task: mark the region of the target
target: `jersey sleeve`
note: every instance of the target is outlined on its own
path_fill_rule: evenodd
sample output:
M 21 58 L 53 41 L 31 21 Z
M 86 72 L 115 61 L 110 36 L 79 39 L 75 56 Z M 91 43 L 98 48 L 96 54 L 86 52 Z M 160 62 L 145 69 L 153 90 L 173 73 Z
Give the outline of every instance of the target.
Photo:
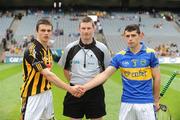
M 103 52 L 104 52 L 104 63 L 106 69 L 109 65 L 111 60 L 111 56 L 110 52 L 107 47 L 106 48 Z
M 46 66 L 42 58 L 43 58 L 39 51 L 38 50 L 29 48 L 28 50 L 27 48 L 24 54 L 24 59 L 27 60 L 28 63 L 38 72 L 39 72 L 46 68 Z
M 110 66 L 112 66 L 116 68 L 117 70 L 120 66 L 119 60 L 120 62 L 119 58 L 120 60 L 120 55 L 118 54 L 116 55 L 112 58 L 112 59 L 110 63 Z
M 67 46 L 64 50 L 62 55 L 58 63 L 58 64 L 64 68 L 64 69 L 68 69 L 64 67 L 66 66 L 65 65 L 67 60 L 67 56 L 70 48 Z
M 159 61 L 157 56 L 154 51 L 153 53 L 152 51 L 151 56 L 150 67 L 155 68 L 153 67 L 159 66 Z

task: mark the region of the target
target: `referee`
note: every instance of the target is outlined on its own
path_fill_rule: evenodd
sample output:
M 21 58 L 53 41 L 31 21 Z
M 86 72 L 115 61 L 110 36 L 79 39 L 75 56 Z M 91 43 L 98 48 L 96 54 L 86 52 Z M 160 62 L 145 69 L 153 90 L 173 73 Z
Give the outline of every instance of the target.
M 102 43 L 94 39 L 95 25 L 93 21 L 90 17 L 86 17 L 81 20 L 79 27 L 80 36 L 79 40 L 73 42 L 68 45 L 64 51 L 64 53 L 60 60 L 60 63 L 62 67 L 63 65 L 65 75 L 70 82 L 70 85 L 74 86 L 75 85 L 82 85 L 86 83 L 93 78 L 107 67 L 109 63 L 111 58 L 110 53 L 107 47 Z M 71 120 L 81 120 L 85 115 L 87 119 L 98 120 L 102 120 L 104 115 L 106 115 L 104 98 L 105 96 L 103 86 L 104 85 L 100 85 L 85 93 L 82 97 L 78 98 L 72 96 L 68 91 L 64 99 L 64 107 L 63 114 L 66 116 L 70 117 Z

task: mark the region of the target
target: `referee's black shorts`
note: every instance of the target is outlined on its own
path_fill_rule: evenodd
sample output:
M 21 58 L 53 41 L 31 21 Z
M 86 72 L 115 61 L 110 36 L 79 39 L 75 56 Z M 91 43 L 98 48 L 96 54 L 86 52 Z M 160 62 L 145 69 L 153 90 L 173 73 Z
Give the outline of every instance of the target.
M 104 90 L 102 85 L 100 85 L 86 92 L 82 97 L 78 98 L 77 98 L 73 96 L 69 93 L 67 91 L 67 93 L 64 99 L 64 103 L 63 115 L 68 117 L 75 118 L 83 118 L 84 116 L 85 115 L 87 119 L 91 118 L 99 118 L 105 115 L 106 115 L 105 104 L 105 100 L 104 102 L 105 95 Z

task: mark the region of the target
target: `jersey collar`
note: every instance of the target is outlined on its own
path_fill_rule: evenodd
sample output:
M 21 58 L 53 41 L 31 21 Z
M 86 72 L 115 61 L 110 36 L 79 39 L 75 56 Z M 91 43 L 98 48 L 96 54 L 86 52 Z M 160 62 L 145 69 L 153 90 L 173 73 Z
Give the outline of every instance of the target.
M 80 38 L 79 43 L 79 45 L 84 48 L 87 49 L 91 48 L 95 46 L 96 42 L 94 39 L 94 37 L 92 43 L 88 44 L 84 44 L 81 40 Z
M 42 44 L 36 39 L 34 39 L 33 43 L 37 46 L 44 49 L 45 50 L 46 50 Z M 48 45 L 47 48 L 48 50 Z
M 143 42 L 140 42 L 141 47 L 139 52 L 144 51 L 146 51 L 146 47 Z M 125 50 L 128 52 L 132 53 L 129 47 Z

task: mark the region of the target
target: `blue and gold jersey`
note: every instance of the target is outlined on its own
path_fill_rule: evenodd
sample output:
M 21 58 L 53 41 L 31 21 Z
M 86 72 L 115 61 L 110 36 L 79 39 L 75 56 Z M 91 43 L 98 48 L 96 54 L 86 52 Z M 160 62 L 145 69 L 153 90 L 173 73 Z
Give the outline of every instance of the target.
M 121 51 L 113 57 L 113 58 L 110 64 L 112 66 L 119 70 L 121 73 L 122 78 L 123 82 L 123 87 L 122 102 L 135 103 L 153 103 L 154 100 L 153 95 L 152 76 L 152 72 L 151 68 L 153 68 L 159 65 L 159 63 L 158 59 L 155 54 L 155 52 L 153 49 L 147 48 L 142 42 L 141 44 L 142 46 L 140 51 L 139 52 L 135 54 L 131 52 L 129 48 L 126 50 Z

